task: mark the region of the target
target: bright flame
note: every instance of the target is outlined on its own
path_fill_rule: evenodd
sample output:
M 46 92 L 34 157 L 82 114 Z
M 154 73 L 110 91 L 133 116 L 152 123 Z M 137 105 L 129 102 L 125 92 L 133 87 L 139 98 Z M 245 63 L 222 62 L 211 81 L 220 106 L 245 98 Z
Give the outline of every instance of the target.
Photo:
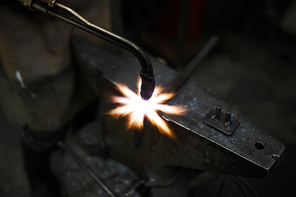
M 122 84 L 118 84 L 117 86 L 120 91 L 125 97 L 121 97 L 117 96 L 112 97 L 112 101 L 121 105 L 107 113 L 113 115 L 117 117 L 126 116 L 128 117 L 128 128 L 139 128 L 139 129 L 143 128 L 144 122 L 144 118 L 145 116 L 149 119 L 152 124 L 156 126 L 161 133 L 169 135 L 170 137 L 174 137 L 172 132 L 168 126 L 167 122 L 160 117 L 157 112 L 160 111 L 164 113 L 176 115 L 181 115 L 187 110 L 180 106 L 171 106 L 164 103 L 170 99 L 176 94 L 172 93 L 163 93 L 163 88 L 156 86 L 153 94 L 151 98 L 147 101 L 142 99 L 138 90 L 138 94 L 137 94 L 130 90 L 127 86 Z M 139 90 L 141 83 L 139 79 L 138 88 Z

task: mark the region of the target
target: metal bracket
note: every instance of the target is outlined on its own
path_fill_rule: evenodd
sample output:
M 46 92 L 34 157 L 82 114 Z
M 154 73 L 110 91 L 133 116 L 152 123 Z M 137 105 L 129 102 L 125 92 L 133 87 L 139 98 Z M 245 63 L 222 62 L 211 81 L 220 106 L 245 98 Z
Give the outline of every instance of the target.
M 231 118 L 231 113 L 232 112 L 228 111 L 225 113 L 221 112 L 222 107 L 221 106 L 217 106 L 215 110 L 211 110 L 205 118 L 203 122 L 210 126 L 225 134 L 226 135 L 232 135 L 236 129 L 237 129 L 240 124 L 241 123 L 237 120 L 233 118 Z

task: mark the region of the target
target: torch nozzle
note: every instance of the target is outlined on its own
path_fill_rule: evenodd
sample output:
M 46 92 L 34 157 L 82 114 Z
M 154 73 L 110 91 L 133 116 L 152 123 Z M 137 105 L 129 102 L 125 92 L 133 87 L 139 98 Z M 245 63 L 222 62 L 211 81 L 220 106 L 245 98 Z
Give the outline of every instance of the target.
M 141 98 L 144 100 L 149 100 L 151 97 L 154 91 L 155 87 L 155 83 L 154 76 L 151 76 L 153 77 L 146 75 L 148 74 L 140 73 L 140 75 L 142 79 L 141 87 L 140 92 Z

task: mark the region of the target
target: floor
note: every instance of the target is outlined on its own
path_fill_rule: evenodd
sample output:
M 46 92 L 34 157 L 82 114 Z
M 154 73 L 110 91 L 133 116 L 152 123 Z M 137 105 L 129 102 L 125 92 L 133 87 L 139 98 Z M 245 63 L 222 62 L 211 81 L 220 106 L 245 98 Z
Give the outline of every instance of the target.
M 208 89 L 216 96 L 228 102 L 231 106 L 239 111 L 280 141 L 285 144 L 286 150 L 278 162 L 265 179 L 256 179 L 248 178 L 249 183 L 257 190 L 260 196 L 296 196 L 296 156 L 295 152 L 296 148 L 296 91 L 295 87 L 296 83 L 296 47 L 289 43 L 276 39 L 269 39 L 261 40 L 248 36 L 231 33 L 223 37 L 223 45 L 213 51 L 204 61 L 191 76 L 191 80 L 195 80 L 203 86 Z M 29 196 L 28 185 L 25 175 L 22 169 L 22 163 L 20 147 L 20 134 L 21 128 L 10 124 L 6 120 L 1 110 L 0 113 L 0 197 L 18 197 Z

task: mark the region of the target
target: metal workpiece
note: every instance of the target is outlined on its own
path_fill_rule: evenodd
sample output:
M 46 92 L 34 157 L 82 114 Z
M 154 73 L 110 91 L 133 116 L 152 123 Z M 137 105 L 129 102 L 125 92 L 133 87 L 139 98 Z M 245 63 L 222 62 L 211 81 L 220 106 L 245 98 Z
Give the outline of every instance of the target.
M 227 135 L 232 135 L 236 130 L 239 126 L 240 122 L 234 118 L 231 118 L 232 113 L 230 111 L 224 112 L 226 113 L 221 112 L 222 108 L 221 106 L 217 106 L 216 109 L 210 111 L 204 119 L 204 123 L 205 123 L 209 126 L 214 128 L 219 131 Z
M 197 163 L 194 159 L 187 161 L 187 167 L 191 168 L 195 166 L 200 165 L 199 169 L 214 171 L 243 176 L 258 177 L 264 177 L 282 154 L 285 148 L 284 145 L 272 137 L 266 132 L 259 128 L 241 114 L 235 110 L 231 110 L 231 121 L 235 120 L 239 121 L 239 126 L 230 136 L 211 126 L 203 122 L 208 113 L 215 113 L 214 106 L 218 105 L 225 109 L 232 109 L 226 103 L 214 97 L 205 90 L 198 87 L 198 84 L 190 81 L 178 92 L 171 104 L 181 103 L 190 109 L 185 116 L 179 116 L 175 117 L 170 115 L 162 115 L 166 120 L 174 123 L 179 128 L 174 130 L 180 135 L 179 139 L 181 144 L 186 144 L 190 150 L 182 152 L 181 156 L 195 158 L 199 160 Z M 180 165 L 178 159 L 174 159 L 174 165 Z M 224 123 L 225 118 L 220 117 Z M 197 142 L 192 143 L 194 138 Z M 199 150 L 201 146 L 203 150 Z M 262 144 L 261 149 L 259 144 Z M 180 131 L 182 127 L 183 132 Z
M 154 92 L 155 84 L 153 69 L 152 65 L 150 60 L 146 54 L 139 46 L 132 42 L 120 36 L 106 30 L 96 25 L 91 23 L 78 13 L 72 9 L 54 0 L 38 0 L 34 1 L 30 0 L 19 0 L 21 4 L 22 4 L 31 10 L 36 11 L 63 21 L 81 29 L 98 37 L 103 39 L 124 49 L 132 53 L 138 60 L 141 66 L 140 75 L 142 80 L 141 91 L 141 95 L 144 100 L 149 100 L 153 93 Z M 71 14 L 76 20 L 64 16 L 56 12 L 56 7 L 66 12 Z
M 199 86 L 196 82 L 191 81 L 187 81 L 178 92 L 176 96 L 168 104 L 185 106 L 188 110 L 184 116 L 175 116 L 167 114 L 160 114 L 168 123 L 176 136 L 176 140 L 159 133 L 156 128 L 149 124 L 147 126 L 145 136 L 142 147 L 138 149 L 131 148 L 130 143 L 133 138 L 133 132 L 125 127 L 126 119 L 122 118 L 116 119 L 110 116 L 106 117 L 106 143 L 110 157 L 117 159 L 129 166 L 142 177 L 149 179 L 167 179 L 175 174 L 175 168 L 185 168 L 252 177 L 264 177 L 280 157 L 285 149 L 284 145 L 259 128 L 241 114 L 235 110 L 231 111 L 231 120 L 239 120 L 239 126 L 232 135 L 226 135 L 220 131 L 205 123 L 204 120 L 211 110 L 215 110 L 215 106 L 220 106 L 224 109 L 230 110 L 230 106 L 221 100 L 216 98 L 207 91 Z M 117 83 L 124 83 L 131 89 L 136 92 L 137 91 L 135 79 L 137 75 L 136 68 L 136 59 L 128 54 L 117 55 L 102 49 L 97 48 L 80 40 L 76 40 L 73 45 L 76 52 L 77 61 L 86 66 L 87 71 L 96 70 L 100 70 L 103 74 L 95 78 L 104 78 L 108 92 L 115 93 L 114 89 Z M 155 67 L 155 78 L 157 83 L 165 87 L 171 84 L 177 77 L 178 73 L 154 59 L 151 59 Z M 115 106 L 111 103 L 105 107 L 111 109 Z

